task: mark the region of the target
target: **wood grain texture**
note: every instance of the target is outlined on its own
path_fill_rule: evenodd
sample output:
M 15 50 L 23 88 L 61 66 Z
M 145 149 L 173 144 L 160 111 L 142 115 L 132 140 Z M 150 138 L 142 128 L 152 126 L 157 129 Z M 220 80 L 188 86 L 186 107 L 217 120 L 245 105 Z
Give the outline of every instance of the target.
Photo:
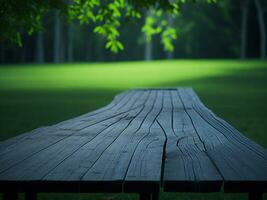
M 130 92 L 134 94 L 128 97 L 125 101 L 118 101 L 117 106 L 113 106 L 114 112 L 108 109 L 104 112 L 112 113 L 114 117 L 109 117 L 104 120 L 101 114 L 101 121 L 98 123 L 91 124 L 80 130 L 61 130 L 57 125 L 52 127 L 52 129 L 56 129 L 63 133 L 67 133 L 72 132 L 72 134 L 60 134 L 56 131 L 49 132 L 45 130 L 39 134 L 35 134 L 29 133 L 21 139 L 13 138 L 14 144 L 13 146 L 9 141 L 8 144 L 1 153 L 0 162 L 0 169 L 2 173 L 0 175 L 2 182 L 9 181 L 8 184 L 27 181 L 39 181 L 54 168 L 61 164 L 66 159 L 79 150 L 101 133 L 109 134 L 115 125 L 120 126 L 121 124 L 116 125 L 116 123 L 127 117 L 129 113 L 115 114 L 113 113 L 120 109 L 119 104 L 123 110 L 130 109 L 134 106 L 141 106 L 136 104 L 143 100 L 144 93 L 140 93 Z M 136 112 L 137 107 L 131 111 Z M 93 114 L 94 118 L 97 114 Z M 67 176 L 65 180 L 69 180 Z M 72 124 L 71 120 L 68 122 Z M 137 96 L 139 100 L 137 102 Z M 116 133 L 116 130 L 112 131 Z M 90 154 L 90 151 L 86 152 Z M 135 95 L 135 98 L 132 96 Z M 48 183 L 48 181 L 44 184 Z
M 204 145 L 197 133 L 187 113 L 186 109 L 188 109 L 181 101 L 177 91 L 165 92 L 163 111 L 158 120 L 167 137 L 167 141 L 165 153 L 166 157 L 165 159 L 164 182 L 164 189 L 167 191 L 192 192 L 219 192 L 222 182 L 222 178 L 208 155 L 206 154 Z
M 191 88 L 170 88 L 166 89 L 155 88 L 131 90 L 118 94 L 110 104 L 97 110 L 54 125 L 37 129 L 0 143 L 0 191 L 5 192 L 11 188 L 17 192 L 29 191 L 46 192 L 133 192 L 153 194 L 157 194 L 162 183 L 165 191 L 182 192 L 218 192 L 224 184 L 224 192 L 242 192 L 259 193 L 266 192 L 267 184 L 267 151 L 263 148 L 244 136 L 226 122 L 207 109 Z
M 179 91 L 182 99 L 185 103 L 187 108 L 192 108 L 187 111 L 200 138 L 204 145 L 206 153 L 210 157 L 223 178 L 224 182 L 224 192 L 233 192 L 262 191 L 267 192 L 267 151 L 247 138 L 243 136 L 235 129 L 227 123 L 216 116 L 201 103 L 196 94 L 190 89 L 184 89 Z
M 86 124 L 86 128 L 79 130 L 63 130 L 56 126 L 48 127 L 39 131 L 38 134 L 32 133 L 27 134 L 20 139 L 14 138 L 14 144 L 9 144 L 6 148 L 1 151 L 0 155 L 0 172 L 4 172 L 9 168 L 23 161 L 25 162 L 16 167 L 23 169 L 21 166 L 26 162 L 29 164 L 27 159 L 31 159 L 38 163 L 42 163 L 37 157 L 43 158 L 44 157 L 47 159 L 61 149 L 62 147 L 64 150 L 65 144 L 70 146 L 73 140 L 73 145 L 79 145 L 76 143 L 79 139 L 81 145 L 97 135 L 100 131 L 104 129 L 115 121 L 118 121 L 124 114 L 122 114 L 111 117 L 105 118 L 105 120 L 101 119 L 98 123 L 90 124 Z M 122 104 L 122 108 L 124 108 L 132 103 L 132 101 L 127 101 L 126 103 Z M 11 174 L 12 169 L 0 175 L 0 177 L 6 174 Z M 13 167 L 13 171 L 19 172 Z M 45 153 L 49 155 L 50 156 L 45 156 Z M 136 99 L 132 98 L 133 102 Z M 71 119 L 69 123 L 73 124 L 72 123 Z M 13 176 L 17 179 L 18 177 Z M 112 112 L 108 110 L 107 112 Z M 45 162 L 45 158 L 43 161 Z M 46 167 L 49 165 L 45 165 Z M 27 177 L 30 178 L 30 176 Z

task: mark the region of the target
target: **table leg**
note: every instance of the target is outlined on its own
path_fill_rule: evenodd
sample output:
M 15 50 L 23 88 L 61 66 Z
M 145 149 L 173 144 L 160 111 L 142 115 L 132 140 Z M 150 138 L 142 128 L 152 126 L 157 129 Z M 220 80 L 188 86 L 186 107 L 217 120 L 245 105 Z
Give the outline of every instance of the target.
M 151 193 L 147 192 L 143 193 L 140 193 L 140 200 L 151 200 Z
M 159 191 L 154 191 L 152 194 L 152 200 L 159 200 Z
M 18 200 L 18 193 L 14 192 L 4 192 L 3 195 L 3 200 Z
M 263 193 L 255 192 L 251 192 L 253 193 L 249 193 L 249 200 L 262 200 L 263 198 Z
M 35 192 L 25 192 L 25 200 L 37 200 L 37 193 Z

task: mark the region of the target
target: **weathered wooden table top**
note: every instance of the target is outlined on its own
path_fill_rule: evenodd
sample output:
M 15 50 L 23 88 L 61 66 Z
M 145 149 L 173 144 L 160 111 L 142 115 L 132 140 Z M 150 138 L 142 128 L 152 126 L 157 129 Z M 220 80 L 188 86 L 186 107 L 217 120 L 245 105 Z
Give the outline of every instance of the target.
M 178 89 L 148 89 L 132 90 L 119 94 L 109 105 L 93 112 L 47 127 L 43 127 L 0 143 L 0 185 L 1 191 L 11 187 L 21 191 L 33 188 L 39 191 L 48 191 L 71 192 L 79 191 L 86 192 L 130 192 L 151 191 L 158 188 L 162 185 L 166 191 L 216 192 L 221 190 L 222 184 L 225 192 L 247 192 L 254 191 L 267 192 L 267 150 L 245 137 L 227 123 L 216 116 L 202 104 L 192 89 L 188 88 L 180 88 Z

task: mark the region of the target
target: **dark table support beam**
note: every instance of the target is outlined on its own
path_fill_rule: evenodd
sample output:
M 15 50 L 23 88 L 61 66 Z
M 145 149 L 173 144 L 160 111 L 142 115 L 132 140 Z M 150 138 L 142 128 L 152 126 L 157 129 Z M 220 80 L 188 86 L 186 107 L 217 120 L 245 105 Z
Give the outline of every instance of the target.
M 152 200 L 159 200 L 159 191 L 154 191 L 152 194 Z
M 3 200 L 18 200 L 18 193 L 14 192 L 4 192 L 3 195 Z
M 140 193 L 140 200 L 151 200 L 151 193 L 147 192 L 145 193 Z
M 262 200 L 263 198 L 263 194 L 258 192 L 251 192 L 253 193 L 249 193 L 249 200 Z
M 37 194 L 38 193 L 34 192 L 30 191 L 32 192 L 26 192 L 25 195 L 25 200 L 37 200 Z

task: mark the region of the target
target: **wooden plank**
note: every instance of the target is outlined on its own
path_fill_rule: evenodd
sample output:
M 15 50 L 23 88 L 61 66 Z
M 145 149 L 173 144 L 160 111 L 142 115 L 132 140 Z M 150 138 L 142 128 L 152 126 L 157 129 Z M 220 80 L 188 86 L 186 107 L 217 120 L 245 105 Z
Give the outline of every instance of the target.
M 115 177 L 117 176 L 122 177 L 120 176 L 125 176 L 125 173 L 121 173 L 125 170 L 127 163 L 123 162 L 123 157 L 125 160 L 124 154 L 128 158 L 129 153 L 124 149 L 126 145 L 130 145 L 126 142 L 129 140 L 129 137 L 133 137 L 133 133 L 136 133 L 139 129 L 148 113 L 153 106 L 153 102 L 156 97 L 155 92 L 152 92 L 149 98 L 145 103 L 144 108 L 140 112 L 130 115 L 131 121 L 129 124 L 113 142 L 101 155 L 98 160 L 94 164 L 86 173 L 83 177 L 83 180 L 123 180 Z M 118 160 L 119 157 L 122 160 Z
M 24 138 L 21 142 L 15 145 L 10 146 L 1 152 L 0 161 L 0 173 L 19 163 L 24 161 L 28 158 L 39 153 L 40 152 L 49 148 L 55 145 L 62 145 L 66 139 L 72 136 L 81 137 L 83 136 L 86 140 L 90 140 L 90 139 L 95 137 L 97 134 L 105 129 L 111 124 L 118 122 L 122 116 L 118 116 L 117 118 L 112 118 L 96 125 L 89 127 L 77 132 L 70 134 L 57 134 L 62 132 L 64 133 L 68 133 L 68 131 L 58 130 L 52 131 L 50 136 L 48 132 L 44 132 L 44 133 L 37 136 L 32 136 Z
M 152 90 L 135 90 L 121 94 L 109 105 L 103 109 L 48 127 L 31 132 L 4 142 L 0 142 L 0 192 L 12 187 L 16 191 L 27 191 L 32 188 L 36 191 L 85 192 L 147 192 L 157 194 L 162 176 L 165 190 L 170 191 L 210 192 L 219 191 L 223 180 L 225 192 L 249 192 L 257 194 L 266 191 L 267 175 L 267 154 L 265 149 L 245 137 L 227 123 L 215 115 L 203 105 L 192 89 L 185 88 L 177 90 L 173 89 L 163 90 L 158 89 Z
M 11 153 L 9 152 L 3 156 L 2 155 L 0 161 L 1 165 L 1 169 L 6 172 L 0 174 L 0 177 L 4 177 L 10 179 L 12 178 L 7 176 L 8 175 L 12 176 L 15 180 L 24 177 L 28 179 L 35 179 L 33 175 L 33 177 L 29 174 L 25 172 L 25 168 L 29 170 L 32 166 L 34 169 L 38 169 L 37 178 L 40 174 L 42 168 L 49 170 L 49 165 L 46 163 L 48 159 L 53 166 L 57 163 L 52 163 L 53 159 L 57 160 L 58 157 L 62 159 L 70 153 L 96 137 L 100 133 L 105 130 L 106 131 L 112 129 L 113 124 L 121 120 L 122 116 L 118 117 L 108 121 L 110 124 L 102 124 L 105 126 L 92 126 L 85 130 L 88 135 L 81 137 L 81 134 L 73 135 L 64 138 L 58 142 L 54 143 L 48 147 L 37 153 L 28 155 L 30 152 L 30 150 L 36 150 L 35 146 L 38 146 L 38 141 L 45 143 L 50 144 L 50 140 L 54 139 L 51 137 L 42 138 L 42 139 L 34 141 L 29 141 L 28 145 L 24 143 L 21 146 L 21 148 L 18 147 L 17 150 L 12 151 Z M 16 167 L 13 162 L 18 163 L 17 155 L 21 153 L 19 159 L 23 159 L 24 162 L 19 164 Z M 11 170 L 6 170 L 9 166 L 14 166 Z M 58 162 L 61 160 L 59 158 Z M 12 163 L 6 161 L 8 160 Z M 62 152 L 62 155 L 59 153 Z
M 62 123 L 64 124 L 65 123 L 68 121 L 70 121 L 87 117 L 102 113 L 103 112 L 119 104 L 123 100 L 127 102 L 129 97 L 131 97 L 130 92 L 133 93 L 133 91 L 125 91 L 127 92 L 123 92 L 115 96 L 113 101 L 109 104 L 106 106 L 96 110 L 77 117 L 67 120 L 57 124 L 58 125 Z M 33 130 L 12 138 L 0 142 L 0 152 L 1 152 L 6 148 L 9 146 L 13 145 L 14 146 L 22 140 L 26 139 L 29 137 L 36 136 L 36 134 L 42 134 L 47 132 L 48 130 L 46 129 L 51 129 L 51 127 L 47 126 L 45 127 L 43 127 L 37 128 Z M 126 97 L 128 97 L 127 100 Z
M 137 184 L 149 181 L 158 183 L 159 184 L 161 180 L 161 170 L 163 162 L 163 158 L 164 146 L 166 139 L 163 132 L 161 128 L 157 122 L 153 122 L 148 131 L 139 142 L 139 144 L 134 148 L 136 148 L 133 154 L 127 170 L 127 173 L 125 179 L 125 187 L 133 187 L 130 185 L 137 185 Z
M 63 137 L 59 137 L 55 136 L 55 137 L 42 138 L 38 139 L 26 139 L 19 143 L 17 149 L 15 148 L 9 149 L 5 149 L 5 151 L 1 152 L 0 161 L 0 173 L 1 173 L 7 170 L 11 167 L 24 160 L 30 156 L 46 148 L 51 145 L 58 143 L 62 138 Z
M 109 104 L 103 108 L 101 108 L 97 110 L 74 118 L 69 120 L 64 121 L 53 126 L 53 127 L 49 126 L 43 127 L 38 128 L 26 133 L 20 135 L 1 142 L 0 143 L 0 156 L 8 146 L 9 150 L 13 148 L 17 148 L 17 144 L 21 143 L 24 140 L 26 140 L 30 137 L 38 137 L 36 136 L 47 134 L 52 132 L 55 135 L 59 135 L 59 131 L 57 127 L 61 125 L 62 124 L 71 123 L 72 121 L 76 121 L 82 119 L 86 117 L 93 116 L 97 114 L 101 114 L 101 113 L 117 106 L 116 109 L 120 109 L 118 107 L 119 104 L 125 105 L 125 103 L 127 103 L 134 93 L 133 91 L 130 92 L 128 91 L 115 96 L 114 100 Z M 69 130 L 65 130 L 60 132 L 60 135 L 68 133 L 72 133 L 74 131 Z
M 193 109 L 186 109 L 200 138 L 204 145 L 205 150 L 216 166 L 222 175 L 224 180 L 224 192 L 267 192 L 267 154 L 266 150 L 243 136 L 227 123 L 221 120 L 208 110 L 203 105 L 197 98 L 195 93 L 191 90 L 187 89 L 188 90 L 179 90 L 182 99 L 188 107 Z
M 89 140 L 97 135 L 96 134 L 103 130 L 111 124 L 120 120 L 121 117 L 126 116 L 122 114 L 123 115 L 116 115 L 116 117 L 106 119 L 96 124 L 93 124 L 82 130 L 78 131 L 63 130 L 59 130 L 54 127 L 48 127 L 37 132 L 37 134 L 35 130 L 22 138 L 18 139 L 14 138 L 13 144 L 8 144 L 5 149 L 1 151 L 0 156 L 1 154 L 0 161 L 0 173 L 17 164 L 23 161 L 33 155 L 54 145 L 61 145 L 64 141 L 64 140 L 73 135 L 82 136 L 88 136 L 90 137 L 85 139 Z M 128 101 L 125 105 L 131 104 L 133 101 Z
M 86 117 L 94 116 L 102 113 L 115 107 L 116 106 L 121 105 L 123 106 L 130 98 L 133 94 L 133 92 L 131 91 L 125 91 L 115 96 L 112 102 L 105 106 L 91 112 L 87 113 L 84 114 L 71 119 L 66 120 L 61 122 L 57 124 L 56 125 L 56 126 L 60 126 L 66 124 L 68 124 L 68 122 L 82 119 Z
M 149 132 L 149 128 L 153 122 L 155 115 L 155 110 L 153 113 L 153 106 L 157 99 L 157 91 L 152 91 L 151 98 L 146 102 L 143 111 L 136 115 L 131 123 L 121 134 L 103 153 L 90 169 L 86 173 L 82 178 L 83 181 L 110 181 L 110 180 L 122 182 L 125 178 L 128 169 L 135 151 L 138 145 L 145 135 Z
M 15 137 L 10 138 L 6 140 L 0 142 L 0 156 L 4 150 L 5 152 L 5 149 L 11 146 L 16 146 L 16 144 L 20 142 L 29 136 L 35 135 L 43 131 L 43 130 L 48 128 L 47 126 L 45 127 L 40 127 L 25 133 L 19 135 Z
M 134 109 L 132 106 L 139 97 L 140 97 L 141 93 L 136 93 L 138 92 L 131 91 L 129 94 L 118 103 L 110 108 L 98 113 L 92 115 L 90 114 L 86 115 L 62 122 L 56 125 L 53 125 L 58 128 L 66 130 L 73 130 L 77 131 L 90 126 L 96 124 L 100 122 L 125 113 L 128 111 L 130 107 Z M 136 105 L 137 108 L 140 105 Z
M 13 167 L 9 170 L 3 172 L 0 176 L 0 180 L 7 180 L 38 180 L 47 173 L 51 170 L 50 168 L 56 167 L 59 163 L 74 152 L 96 136 L 96 135 L 100 133 L 94 132 L 97 130 L 97 127 L 92 126 L 92 127 L 82 130 L 83 134 L 78 135 L 69 137 L 64 140 L 59 142 L 55 145 L 52 146 L 29 158 L 24 160 L 24 162 L 17 165 Z M 113 129 L 104 124 L 104 126 L 98 128 L 103 130 L 108 128 Z M 128 116 L 127 115 L 121 116 L 116 120 L 118 121 Z M 93 134 L 88 134 L 91 130 Z M 10 160 L 16 160 L 14 157 Z
M 138 109 L 129 111 L 125 117 L 121 119 L 119 123 L 117 123 L 116 127 L 112 127 L 112 129 L 106 131 L 100 134 L 96 137 L 90 143 L 86 144 L 83 148 L 76 152 L 73 156 L 68 158 L 47 175 L 44 179 L 47 180 L 59 180 L 63 179 L 72 180 L 80 180 L 81 176 L 87 171 L 102 154 L 105 150 L 126 128 L 131 122 L 134 118 L 134 116 L 141 112 L 144 109 L 142 108 Z M 71 174 L 65 174 L 71 169 L 75 171 Z M 140 103 L 140 100 L 137 100 L 136 103 Z M 148 94 L 146 94 L 146 95 L 148 99 Z M 84 167 L 81 169 L 78 167 Z
M 70 155 L 74 151 L 80 148 L 84 144 L 88 141 L 88 137 L 71 136 L 66 139 L 57 143 L 54 145 L 30 157 L 0 174 L 0 180 L 39 180 L 42 175 L 48 172 L 50 168 L 57 165 L 61 160 Z
M 98 135 L 94 139 L 87 143 L 73 154 L 64 160 L 42 178 L 42 180 L 47 181 L 79 181 L 101 156 L 106 149 L 116 140 L 129 125 L 133 120 L 135 116 L 142 112 L 145 107 L 129 111 L 125 117 L 121 119 L 119 123 L 107 130 Z M 119 189 L 118 187 L 120 186 L 120 192 L 121 190 L 122 184 L 117 181 L 117 182 L 110 180 L 103 181 L 101 182 L 93 180 L 89 181 L 87 180 L 83 180 L 83 183 L 80 185 L 82 190 L 86 190 L 87 189 L 82 189 L 89 186 L 94 188 L 105 185 L 106 188 L 102 189 L 110 189 L 115 186 L 114 190 Z M 144 97 L 146 99 L 151 99 L 152 95 L 149 96 L 149 93 L 146 93 Z M 144 99 L 141 98 L 135 102 L 138 104 Z M 106 163 L 110 162 L 107 158 Z M 88 187 L 87 190 L 90 190 Z
M 185 107 L 181 101 L 176 90 L 175 90 L 165 92 L 163 110 L 159 116 L 158 121 L 165 133 L 167 138 L 165 153 L 165 161 L 163 182 L 164 182 L 164 191 L 191 192 L 219 192 L 222 182 L 222 178 L 210 159 L 204 150 L 204 146 L 193 127 L 192 123 L 185 110 Z
M 73 156 L 73 160 L 75 159 L 75 155 L 72 155 L 79 150 L 82 151 L 84 148 L 87 152 L 89 150 L 83 147 L 90 141 L 94 139 L 90 137 L 72 136 L 65 140 L 44 150 L 20 163 L 11 168 L 0 175 L 0 179 L 5 183 L 5 180 L 12 180 L 17 181 L 13 184 L 17 183 L 23 185 L 27 185 L 27 183 L 32 184 L 28 181 L 38 181 L 40 180 L 53 169 L 58 166 L 62 162 L 68 158 Z M 112 130 L 117 131 L 114 127 L 117 123 L 109 127 L 104 130 L 100 134 L 104 132 L 108 135 Z M 74 166 L 69 166 L 66 170 L 69 176 L 74 175 L 70 172 L 75 171 Z M 78 164 L 79 166 L 77 170 L 82 169 L 84 166 Z M 61 183 L 53 186 L 59 186 L 61 189 Z M 64 181 L 68 179 L 68 177 L 64 177 Z M 42 184 L 46 187 L 46 183 Z
M 124 180 L 124 191 L 128 192 L 145 191 L 149 191 L 154 192 L 159 190 L 161 179 L 161 170 L 163 161 L 163 157 L 164 147 L 166 139 L 164 134 L 159 125 L 156 121 L 156 119 L 162 110 L 162 106 L 163 96 L 164 91 L 158 90 L 157 98 L 151 110 L 148 114 L 139 130 L 134 134 L 135 138 L 129 138 L 130 140 L 126 143 L 133 145 L 134 151 L 132 151 L 131 159 L 127 169 L 126 174 Z M 128 151 L 130 149 L 128 144 L 126 149 Z

